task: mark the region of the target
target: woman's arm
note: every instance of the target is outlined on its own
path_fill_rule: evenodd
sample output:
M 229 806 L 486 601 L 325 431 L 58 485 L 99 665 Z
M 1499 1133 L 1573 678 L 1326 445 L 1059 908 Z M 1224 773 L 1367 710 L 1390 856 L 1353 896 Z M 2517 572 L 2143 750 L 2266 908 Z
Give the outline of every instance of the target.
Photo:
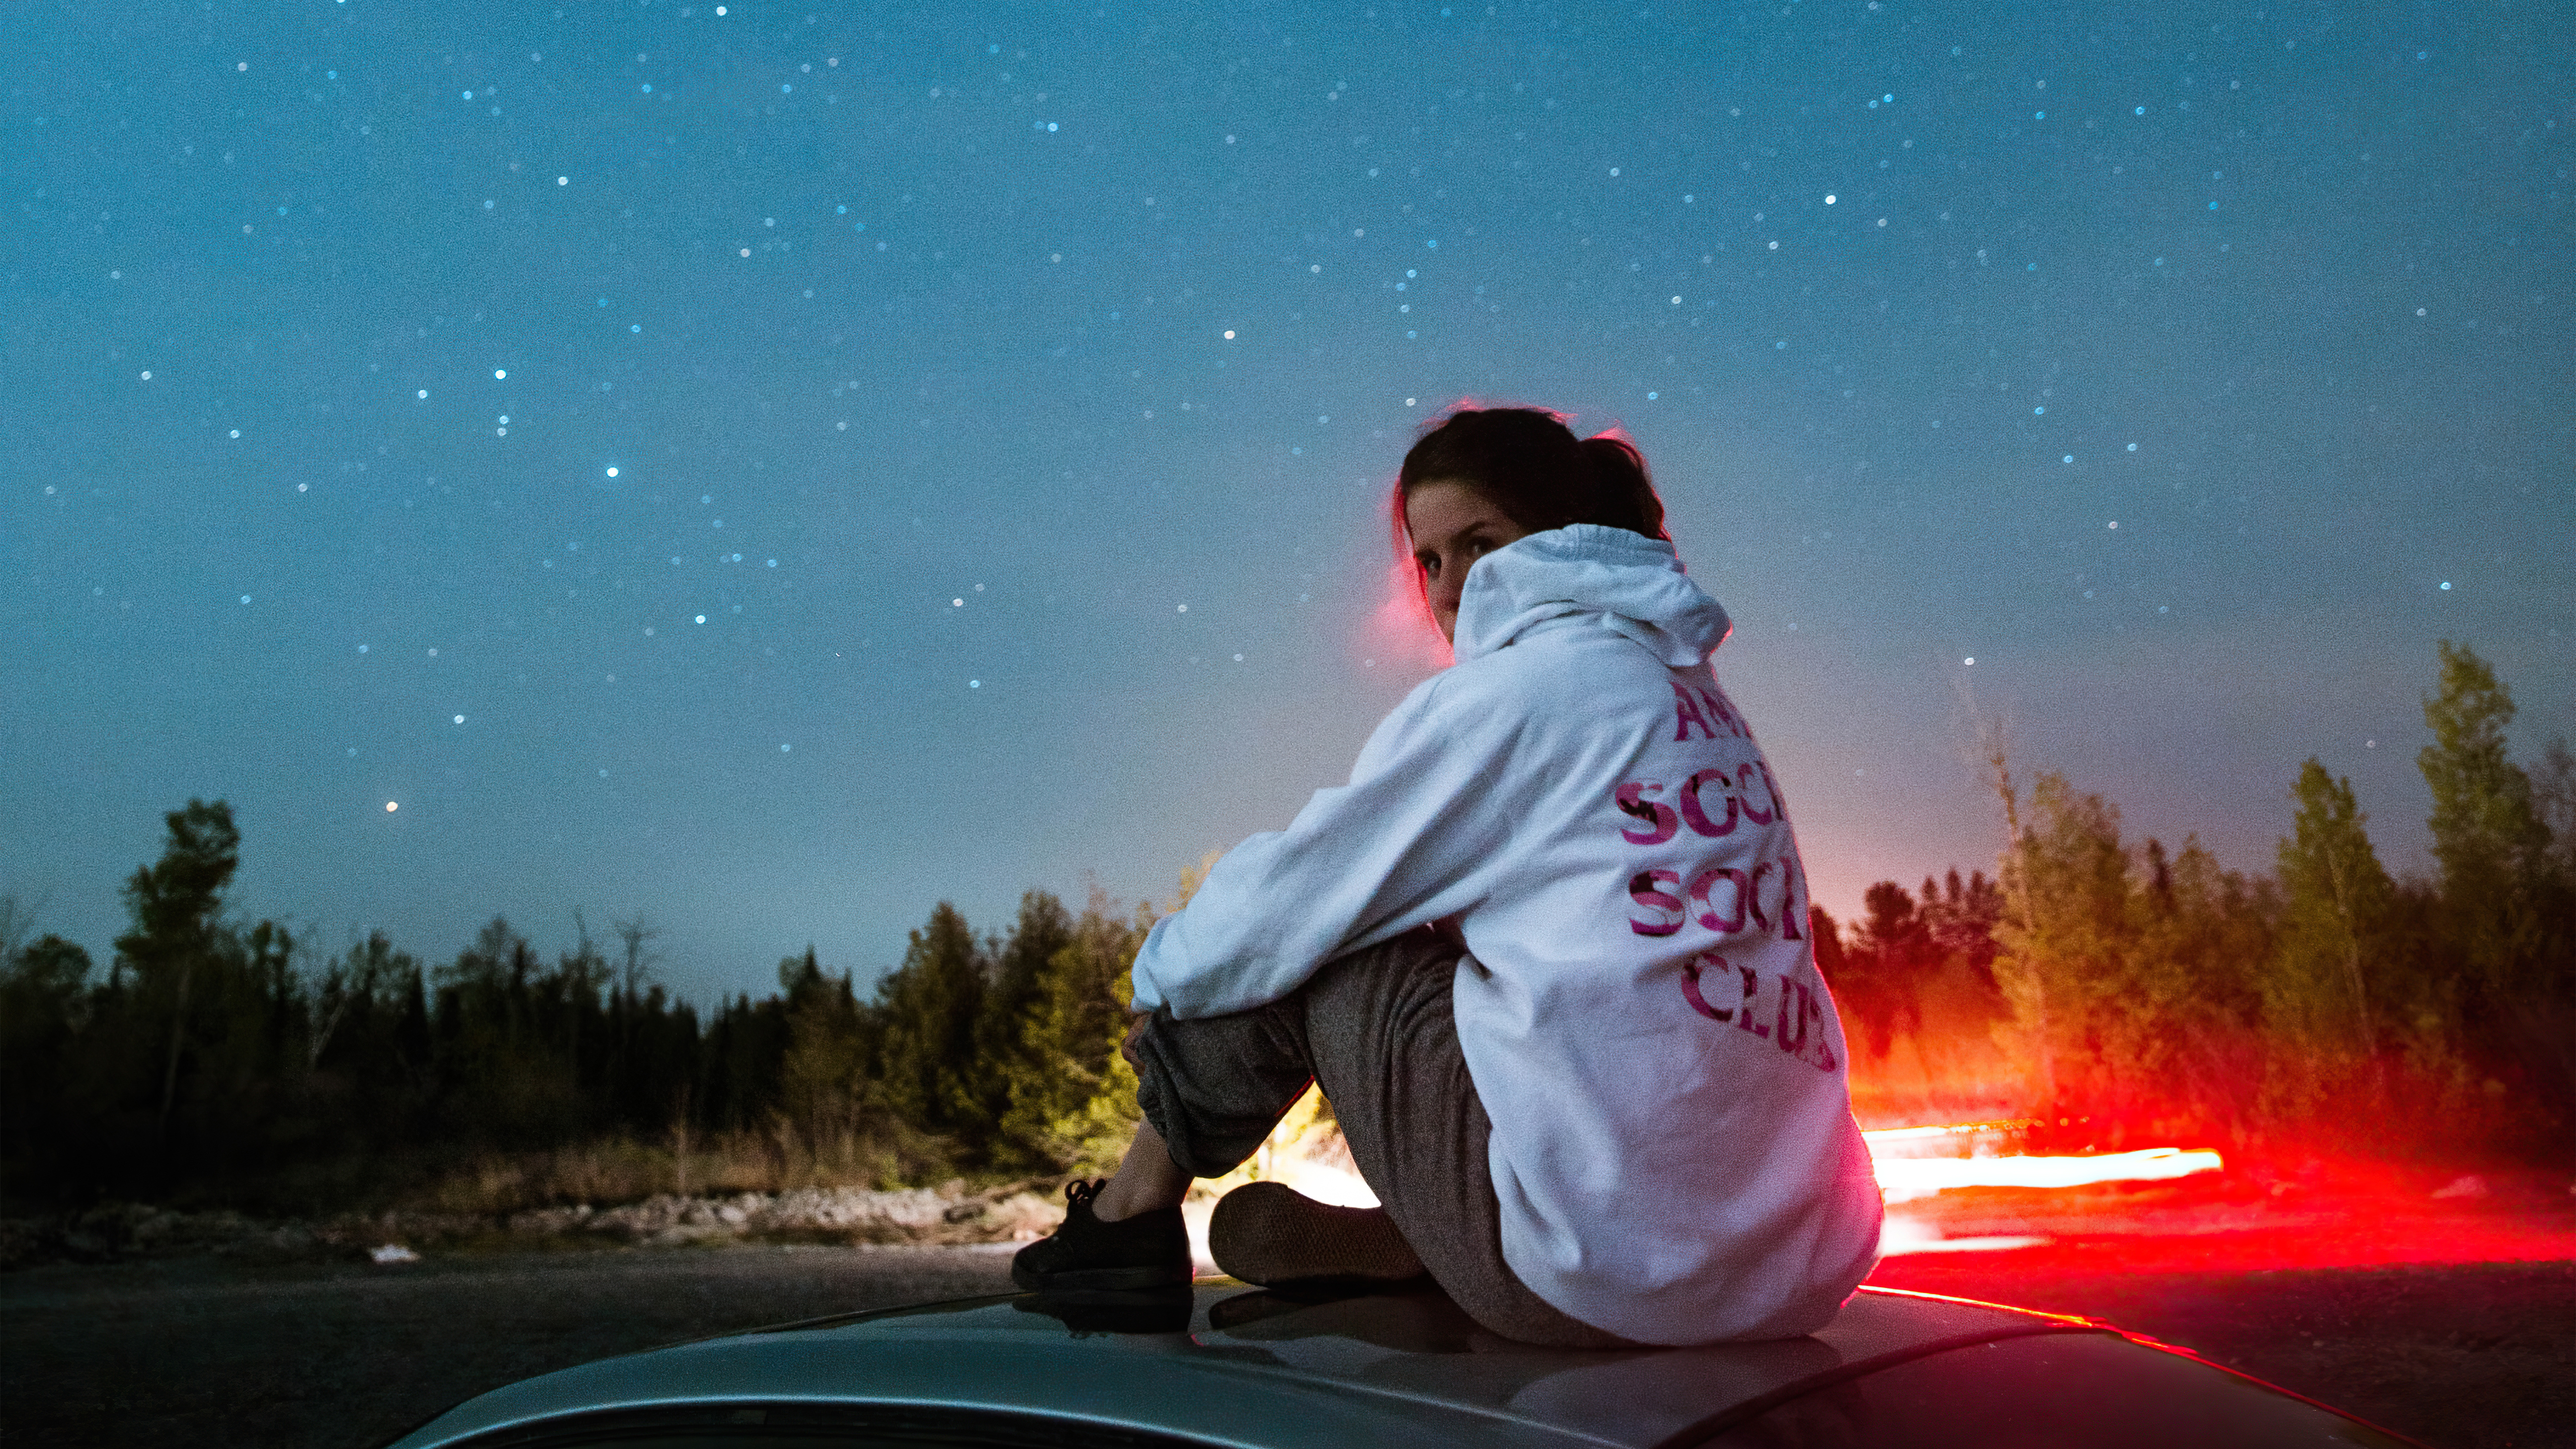
M 1222 857 L 1184 910 L 1157 922 L 1131 973 L 1138 1010 L 1164 1005 L 1183 1018 L 1228 1014 L 1266 1004 L 1294 990 L 1327 960 L 1456 913 L 1480 899 L 1504 864 L 1515 799 L 1543 786 L 1510 763 L 1520 735 L 1518 702 L 1452 670 L 1420 686 L 1372 735 L 1346 785 L 1319 791 L 1285 830 L 1253 836 Z

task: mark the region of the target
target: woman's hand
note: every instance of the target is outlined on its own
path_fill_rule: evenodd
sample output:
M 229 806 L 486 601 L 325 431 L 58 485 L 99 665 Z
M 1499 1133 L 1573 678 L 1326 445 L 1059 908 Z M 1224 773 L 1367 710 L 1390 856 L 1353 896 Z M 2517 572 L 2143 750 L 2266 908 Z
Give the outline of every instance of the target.
M 1151 1013 L 1136 1013 L 1131 1018 L 1131 1023 L 1122 1040 L 1119 1049 L 1121 1055 L 1134 1070 L 1142 1071 L 1136 1052 L 1136 1044 L 1145 1027 L 1153 1019 Z

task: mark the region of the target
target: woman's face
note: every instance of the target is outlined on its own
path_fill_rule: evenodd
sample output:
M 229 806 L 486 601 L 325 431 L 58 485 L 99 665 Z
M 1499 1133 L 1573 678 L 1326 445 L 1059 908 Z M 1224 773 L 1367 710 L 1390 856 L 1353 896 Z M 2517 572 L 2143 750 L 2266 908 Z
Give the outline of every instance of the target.
M 1443 637 L 1453 642 L 1463 585 L 1472 565 L 1479 558 L 1529 534 L 1519 526 L 1480 493 L 1457 481 L 1436 480 L 1416 485 L 1405 497 L 1405 518 L 1415 561 L 1422 571 L 1427 600 Z

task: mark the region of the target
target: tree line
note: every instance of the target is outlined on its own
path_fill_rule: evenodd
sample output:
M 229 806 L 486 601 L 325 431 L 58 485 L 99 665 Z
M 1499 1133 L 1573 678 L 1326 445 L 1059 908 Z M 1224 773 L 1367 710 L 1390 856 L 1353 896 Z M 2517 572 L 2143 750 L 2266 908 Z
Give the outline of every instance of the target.
M 429 967 L 376 931 L 325 960 L 285 925 L 229 921 L 223 897 L 239 862 L 240 836 L 227 803 L 195 801 L 168 815 L 165 853 L 124 885 L 129 923 L 102 978 L 84 947 L 56 936 L 0 941 L 0 1171 L 20 1201 L 189 1196 L 303 1207 L 368 1201 L 411 1189 L 488 1154 L 541 1153 L 604 1140 L 650 1143 L 685 1164 L 692 1144 L 770 1155 L 779 1182 L 796 1167 L 884 1184 L 959 1174 L 1049 1174 L 1114 1162 L 1134 1127 L 1134 1075 L 1114 1049 L 1124 1027 L 1126 974 L 1154 914 L 1121 913 L 1098 895 L 1077 913 L 1044 891 L 1026 894 L 1008 931 L 980 936 L 945 902 L 911 936 L 902 963 L 866 995 L 807 951 L 780 961 L 775 994 L 735 994 L 704 1015 L 651 980 L 653 928 L 640 918 L 619 923 L 608 946 L 581 924 L 577 945 L 549 960 L 500 918 L 448 963 Z M 23 938 L 25 913 L 13 907 L 0 925 Z
M 2417 760 L 2431 793 L 2432 876 L 2395 878 L 2380 861 L 2349 782 L 2311 756 L 2290 783 L 2291 824 L 2268 873 L 2226 870 L 2199 842 L 2125 841 L 2118 806 L 2052 772 L 2019 782 L 2007 751 L 1990 742 L 1983 762 L 2008 834 L 1997 874 L 1925 882 L 1919 898 L 1892 881 L 1872 886 L 1848 931 L 1819 930 L 1819 954 L 1855 1042 L 1857 1079 L 1925 1024 L 1926 994 L 1947 990 L 1949 1029 L 1985 1033 L 1982 1045 L 2007 1056 L 2026 1110 L 2103 1142 L 2281 1137 L 2324 1147 L 2541 1152 L 2562 1159 L 2576 1136 L 2576 759 L 2555 740 L 2528 771 L 2511 760 L 2505 733 L 2516 707 L 2486 660 L 2446 641 L 2423 713 L 2433 736 Z
M 362 1202 L 487 1153 L 540 1153 L 603 1140 L 658 1144 L 686 1169 L 692 1143 L 721 1142 L 842 1180 L 1055 1174 L 1110 1165 L 1134 1128 L 1133 1074 L 1114 1049 L 1125 1019 L 1126 973 L 1155 913 L 1027 893 L 1007 931 L 979 935 L 945 902 L 911 935 L 901 964 L 866 993 L 807 953 L 781 961 L 774 994 L 730 996 L 705 1014 L 652 981 L 654 928 L 638 917 L 547 958 L 498 918 L 450 962 L 429 967 L 376 932 L 325 958 L 287 925 L 232 921 L 224 907 L 242 841 L 226 803 L 194 801 L 168 815 L 164 854 L 124 884 L 128 923 L 103 974 L 82 946 L 50 934 L 30 941 L 24 912 L 0 901 L 0 1174 L 17 1200 L 198 1196 L 297 1204 Z M 2350 785 L 2311 757 L 2291 785 L 2292 822 L 2268 874 L 2226 870 L 2199 842 L 2126 841 L 2116 805 L 2049 772 L 2022 784 L 2001 748 L 1985 761 L 2009 839 L 1995 874 L 1873 885 L 1848 929 L 1814 911 L 1819 962 L 1846 1020 L 1862 1091 L 1901 1045 L 1947 1036 L 1991 1075 L 1999 1062 L 2023 1112 L 2085 1124 L 2087 1139 L 2292 1136 L 2365 1149 L 2395 1124 L 2463 1146 L 2563 1149 L 2576 1125 L 2576 762 L 2555 742 L 2528 773 L 2508 757 L 2509 692 L 2477 654 L 2444 643 L 2420 764 L 2432 793 L 2433 877 L 2396 879 L 2381 865 Z

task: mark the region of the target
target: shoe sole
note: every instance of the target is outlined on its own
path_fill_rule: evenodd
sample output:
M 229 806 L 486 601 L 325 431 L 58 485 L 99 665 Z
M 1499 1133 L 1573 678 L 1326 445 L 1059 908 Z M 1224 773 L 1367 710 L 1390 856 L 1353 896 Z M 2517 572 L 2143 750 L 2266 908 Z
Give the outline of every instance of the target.
M 1312 1283 L 1355 1291 L 1362 1285 L 1389 1285 L 1421 1277 L 1425 1267 L 1382 1210 L 1342 1208 L 1316 1202 L 1276 1182 L 1256 1182 L 1237 1189 L 1218 1202 L 1209 1225 L 1211 1253 L 1221 1270 L 1245 1282 L 1267 1286 Z

